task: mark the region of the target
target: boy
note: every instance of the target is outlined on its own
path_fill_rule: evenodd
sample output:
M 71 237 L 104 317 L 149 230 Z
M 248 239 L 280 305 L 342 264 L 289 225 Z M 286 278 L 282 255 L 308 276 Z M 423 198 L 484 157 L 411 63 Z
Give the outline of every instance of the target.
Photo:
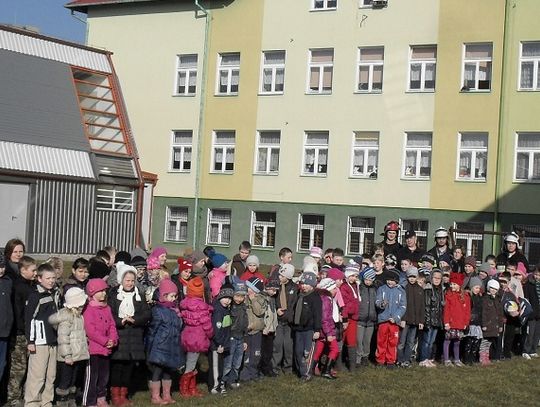
M 275 278 L 279 275 L 279 271 L 283 265 L 287 264 L 291 264 L 293 259 L 292 251 L 289 247 L 284 247 L 280 249 L 279 253 L 280 263 L 278 264 L 273 265 L 270 271 L 269 275 L 269 279 Z
M 511 359 L 516 330 L 521 329 L 521 323 L 519 317 L 519 307 L 517 311 L 512 309 L 513 306 L 517 306 L 518 302 L 517 298 L 510 288 L 509 283 L 511 279 L 511 275 L 510 271 L 504 271 L 499 277 L 499 281 L 501 288 L 502 295 L 501 296 L 501 304 L 502 304 L 506 319 L 504 326 L 504 332 L 502 336 L 499 340 L 499 355 L 505 359 Z M 515 265 L 508 265 L 507 269 L 515 271 Z M 500 350 L 502 347 L 502 355 Z
M 377 291 L 376 305 L 380 312 L 378 316 L 377 347 L 376 358 L 377 363 L 383 367 L 386 363 L 387 368 L 394 368 L 397 356 L 396 352 L 399 339 L 399 325 L 406 309 L 406 295 L 404 289 L 398 285 L 399 280 L 399 276 L 397 272 L 393 272 L 387 276 L 386 285 L 381 286 Z
M 60 307 L 60 295 L 56 287 L 56 272 L 50 264 L 44 263 L 37 268 L 38 289 L 30 294 L 25 311 L 25 332 L 29 354 L 28 365 L 28 373 L 25 388 L 25 406 L 43 406 L 51 405 L 54 398 L 54 383 L 56 375 L 56 356 L 57 334 L 52 324 L 49 323 L 49 317 L 57 312 Z
M 224 360 L 223 375 L 223 381 L 225 385 L 237 389 L 240 385 L 238 381 L 240 368 L 242 364 L 244 351 L 247 349 L 247 337 L 248 323 L 247 310 L 245 302 L 245 297 L 247 294 L 247 288 L 244 282 L 239 282 L 234 285 L 233 300 L 230 311 L 231 319 L 231 323 L 229 345 L 229 354 L 225 356 Z
M 540 338 L 540 265 L 537 265 L 531 276 L 530 274 L 523 288 L 525 297 L 531 304 L 533 311 L 528 320 L 528 334 L 524 346 L 523 353 L 535 358 L 538 358 L 537 348 Z
M 332 252 L 332 259 L 331 264 L 330 264 L 332 268 L 336 268 L 342 271 L 345 271 L 344 258 L 344 253 L 343 249 L 339 248 L 334 248 Z
M 411 366 L 411 355 L 417 337 L 418 331 L 422 331 L 425 319 L 424 292 L 423 288 L 417 283 L 418 273 L 417 269 L 409 269 L 407 276 L 408 283 L 405 288 L 406 301 L 406 310 L 400 323 L 402 329 L 398 349 L 398 365 L 407 368 Z
M 276 279 L 270 279 L 266 284 L 263 292 L 262 293 L 266 299 L 268 305 L 264 315 L 264 328 L 262 332 L 261 353 L 261 358 L 259 366 L 259 370 L 264 376 L 271 377 L 275 377 L 272 361 L 273 351 L 273 344 L 274 342 L 276 329 L 278 324 L 276 308 L 276 296 L 277 292 L 280 287 L 280 282 Z
M 250 242 L 244 240 L 239 246 L 239 252 L 234 256 L 232 260 L 231 275 L 237 276 L 241 276 L 245 271 L 247 266 L 246 261 L 248 257 L 251 253 L 252 248 Z M 215 263 L 213 267 L 216 267 Z
M 362 276 L 363 276 L 359 291 L 360 297 L 359 317 L 357 331 L 357 350 L 356 355 L 357 359 L 357 363 L 363 366 L 367 366 L 369 362 L 369 358 L 371 347 L 371 342 L 375 325 L 377 321 L 377 311 L 375 305 L 377 291 L 373 284 L 375 277 L 375 271 L 371 267 L 364 269 Z
M 384 266 L 385 263 L 383 255 L 379 254 L 375 254 L 372 258 L 373 267 L 375 274 L 374 287 L 378 288 L 385 284 L 386 278 L 387 280 L 388 275 Z
M 6 364 L 6 360 L 9 337 L 13 322 L 13 313 L 11 301 L 12 289 L 12 282 L 10 278 L 5 275 L 5 268 L 6 264 L 4 255 L 0 254 L 0 310 L 2 310 L 0 316 L 0 381 L 1 381 Z

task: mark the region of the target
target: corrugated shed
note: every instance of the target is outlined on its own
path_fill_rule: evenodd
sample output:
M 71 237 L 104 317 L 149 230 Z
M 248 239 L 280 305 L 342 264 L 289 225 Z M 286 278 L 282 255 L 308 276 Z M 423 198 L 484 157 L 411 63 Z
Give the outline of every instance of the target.
M 111 73 L 112 70 L 108 60 L 106 54 L 93 51 L 75 46 L 34 37 L 0 29 L 0 48 L 32 56 L 48 59 L 94 70 Z
M 133 159 L 126 159 L 109 156 L 105 156 L 96 154 L 95 157 L 96 165 L 99 171 L 99 175 L 115 177 L 130 178 L 137 178 L 134 166 Z

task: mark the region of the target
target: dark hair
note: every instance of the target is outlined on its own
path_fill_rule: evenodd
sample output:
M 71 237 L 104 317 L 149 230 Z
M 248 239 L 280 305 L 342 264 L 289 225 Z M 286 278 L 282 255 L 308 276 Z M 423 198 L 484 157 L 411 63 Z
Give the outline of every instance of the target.
M 77 258 L 73 263 L 72 265 L 72 269 L 75 270 L 79 268 L 88 268 L 89 266 L 89 262 L 87 259 L 83 258 Z
M 517 270 L 518 263 L 515 259 L 511 258 L 507 260 L 506 265 L 507 266 L 511 266 L 516 267 Z
M 456 250 L 457 249 L 461 250 L 461 251 L 464 255 L 465 253 L 463 246 L 459 244 L 457 244 L 452 248 L 452 252 Z
M 500 274 L 500 277 L 504 277 L 505 278 L 509 281 L 511 279 L 511 275 L 510 272 L 506 271 L 505 271 Z
M 31 265 L 33 265 L 37 264 L 36 260 L 33 258 L 29 256 L 24 256 L 20 259 L 19 266 L 21 268 L 25 268 Z
M 334 249 L 333 248 L 329 248 L 327 249 L 326 249 L 324 254 L 325 256 L 329 254 L 333 254 L 334 253 Z
M 96 254 L 95 258 L 96 257 L 101 258 L 107 260 L 105 261 L 110 261 L 111 258 L 109 254 L 106 250 L 99 250 Z
M 339 248 L 334 248 L 332 254 L 333 252 L 333 256 L 343 257 L 344 255 L 344 253 L 343 249 Z
M 490 254 L 486 256 L 484 262 L 488 262 L 490 260 L 496 260 L 496 256 L 492 254 Z
M 279 254 L 278 252 L 279 257 L 281 257 L 289 253 L 292 253 L 292 250 L 288 247 L 284 247 L 280 249 Z
M 56 272 L 54 268 L 51 264 L 47 263 L 42 263 L 37 269 L 37 274 L 38 276 L 42 276 L 45 272 L 51 272 L 56 274 Z
M 239 246 L 238 250 L 251 250 L 252 248 L 252 247 L 249 241 L 242 241 L 242 242 Z
M 15 239 L 10 239 L 6 244 L 4 250 L 4 256 L 6 257 L 6 261 L 10 261 L 11 257 L 12 254 L 16 246 L 21 245 L 22 245 L 24 253 L 26 250 L 25 245 L 23 241 L 17 238 L 13 238 Z

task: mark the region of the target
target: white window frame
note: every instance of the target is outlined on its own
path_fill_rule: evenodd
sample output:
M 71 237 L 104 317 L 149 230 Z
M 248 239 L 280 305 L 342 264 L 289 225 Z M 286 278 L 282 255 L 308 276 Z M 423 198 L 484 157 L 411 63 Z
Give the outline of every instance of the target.
M 235 150 L 236 134 L 234 130 L 213 130 L 213 138 L 211 163 L 210 172 L 213 173 L 232 174 L 234 173 L 235 159 Z M 229 143 L 218 141 L 218 137 L 219 133 L 232 133 L 235 139 L 234 143 Z M 230 171 L 226 169 L 227 161 L 226 162 L 227 154 L 228 150 L 232 150 L 233 159 L 232 166 L 233 167 Z M 216 150 L 221 150 L 222 159 L 221 164 L 221 170 L 215 170 L 216 158 Z
M 164 241 L 171 242 L 186 242 L 188 239 L 188 207 L 179 206 L 171 205 L 167 205 L 166 210 L 166 214 L 164 236 Z M 169 223 L 175 222 L 175 237 L 170 239 L 169 230 Z M 183 212 L 178 216 L 173 216 L 172 211 L 173 207 L 176 210 L 180 210 Z M 182 224 L 184 224 L 185 230 L 185 236 L 181 236 L 181 232 Z
M 333 48 L 315 48 L 309 50 L 308 57 L 307 81 L 306 88 L 306 94 L 332 94 L 334 71 L 333 73 L 335 53 Z M 312 62 L 313 56 L 313 51 L 332 51 L 332 63 L 324 62 Z M 311 80 L 311 68 L 318 68 L 319 72 L 319 82 L 317 91 L 310 88 Z M 325 68 L 331 68 L 331 77 L 330 90 L 324 90 L 324 72 Z
M 432 156 L 433 136 L 433 132 L 406 132 L 404 136 L 403 162 L 402 169 L 402 174 L 401 178 L 405 180 L 429 180 L 431 176 L 432 164 Z M 410 135 L 430 135 L 430 146 L 415 146 L 407 147 L 407 142 Z M 407 159 L 407 151 L 416 151 L 416 166 L 414 175 L 407 174 L 406 157 Z M 429 152 L 430 170 L 430 175 L 426 176 L 420 175 L 422 153 L 424 152 Z
M 176 96 L 192 96 L 196 95 L 197 90 L 198 58 L 198 54 L 178 54 L 176 57 L 176 69 L 175 88 L 173 94 Z M 182 67 L 181 60 L 182 57 L 191 57 L 195 55 L 197 62 L 196 60 L 195 66 L 189 65 Z M 185 73 L 185 80 L 184 91 L 182 92 L 179 91 L 179 78 L 181 73 Z M 193 92 L 190 92 L 189 88 L 189 84 L 190 80 L 195 75 L 195 88 Z
M 191 172 L 191 168 L 193 161 L 193 130 L 173 130 L 171 133 L 171 150 L 169 166 L 169 172 L 182 173 L 187 173 Z M 176 143 L 176 133 L 190 133 L 191 141 L 190 143 Z M 190 152 L 191 156 L 189 169 L 184 169 L 185 163 L 186 149 L 190 148 Z M 174 157 L 178 152 L 180 155 L 180 168 L 178 169 L 172 168 L 175 161 Z
M 465 256 L 472 256 L 472 250 L 473 242 L 476 241 L 482 242 L 481 251 L 479 258 L 483 258 L 483 253 L 484 233 L 483 235 L 484 228 L 480 231 L 479 229 L 478 233 L 464 233 L 456 232 L 454 238 L 456 244 L 460 244 L 456 241 L 461 240 L 465 240 Z M 467 230 L 467 224 L 476 224 L 480 226 L 484 227 L 484 224 L 475 222 L 454 222 L 453 226 L 455 230 L 463 229 Z M 471 226 L 470 229 L 474 229 Z
M 356 82 L 356 88 L 355 93 L 382 93 L 383 89 L 384 79 L 384 55 L 385 51 L 384 46 L 366 46 L 364 47 L 359 47 L 357 53 L 357 59 Z M 383 60 L 373 60 L 361 61 L 361 56 L 362 50 L 373 49 L 381 48 L 382 50 Z M 368 67 L 368 89 L 360 89 L 360 71 L 361 67 Z M 374 69 L 379 66 L 382 67 L 381 76 L 381 89 L 374 89 L 373 86 Z
M 489 42 L 481 42 L 479 43 L 467 43 L 463 44 L 462 53 L 462 68 L 461 81 L 462 91 L 467 92 L 491 92 L 492 87 L 493 83 L 493 43 Z M 491 45 L 491 57 L 482 58 L 466 59 L 466 51 L 468 45 L 472 46 L 481 45 Z M 490 65 L 489 74 L 490 72 L 489 83 L 489 89 L 479 89 L 480 75 L 480 64 L 484 62 L 489 63 Z M 468 64 L 475 64 L 475 86 L 471 88 L 466 87 L 465 78 L 465 66 Z
M 520 234 L 524 232 L 522 243 L 523 249 L 523 253 L 529 261 L 530 265 L 538 264 L 540 260 L 533 257 L 540 257 L 537 252 L 537 256 L 531 256 L 530 249 L 531 251 L 531 244 L 540 244 L 540 225 L 512 224 L 512 229 Z
M 366 239 L 368 234 L 371 235 L 371 239 L 374 245 L 375 243 L 375 231 L 374 229 L 375 219 L 370 217 L 358 216 L 348 216 L 347 225 L 346 247 L 346 251 L 347 255 L 360 255 L 364 254 L 364 248 Z M 369 219 L 372 223 L 374 227 L 362 227 L 352 226 L 353 218 L 358 218 Z M 356 251 L 351 250 L 351 233 L 359 233 L 359 247 L 360 251 L 356 252 Z
M 378 162 L 379 158 L 379 149 L 380 133 L 377 131 L 354 131 L 352 137 L 351 160 L 350 177 L 355 178 L 364 178 L 377 179 L 379 164 Z M 377 139 L 377 146 L 368 145 L 362 146 L 356 146 L 357 136 L 365 133 L 365 138 L 371 138 L 375 139 L 375 134 Z M 355 168 L 354 161 L 356 151 L 363 152 L 364 166 L 363 172 L 355 172 Z M 376 152 L 376 160 L 375 169 L 372 171 L 368 171 L 368 167 L 369 153 L 374 151 Z M 375 176 L 371 175 L 375 172 Z
M 515 139 L 514 169 L 513 174 L 514 182 L 519 183 L 540 183 L 540 178 L 533 178 L 532 175 L 534 172 L 534 158 L 536 155 L 540 155 L 540 147 L 536 148 L 532 148 L 518 147 L 520 135 L 524 135 L 535 134 L 539 139 L 540 144 L 540 132 L 517 132 Z M 519 153 L 528 154 L 529 158 L 528 169 L 528 179 L 517 178 L 517 158 Z
M 276 237 L 275 238 L 277 219 L 276 212 L 266 211 L 252 211 L 251 216 L 250 241 L 253 247 L 264 248 L 268 248 L 270 249 L 275 247 Z M 267 221 L 257 220 L 257 213 L 272 213 L 275 219 L 273 222 Z M 255 227 L 263 227 L 262 238 L 262 244 L 260 245 L 255 244 Z M 268 232 L 269 228 L 274 228 L 274 245 L 270 245 L 268 242 Z
M 400 232 L 398 238 L 399 243 L 405 246 L 405 240 L 406 240 L 404 236 L 409 227 L 405 227 L 404 224 L 406 222 L 413 223 L 426 222 L 426 229 L 422 230 L 417 228 L 414 229 L 417 236 L 417 245 L 421 246 L 423 250 L 427 250 L 426 244 L 429 244 L 427 238 L 429 227 L 429 220 L 425 219 L 419 219 L 409 218 L 405 219 L 399 218 L 398 220 Z
M 422 92 L 431 93 L 435 92 L 436 80 L 437 45 L 411 45 L 409 48 L 409 58 L 408 71 L 407 92 Z M 414 64 L 421 64 L 420 81 L 420 89 L 411 89 L 411 79 L 412 65 Z M 435 58 L 421 58 L 413 59 L 413 55 L 414 49 L 429 48 L 435 47 Z M 426 88 L 426 73 L 428 65 L 434 65 L 434 88 Z
M 336 10 L 337 6 L 338 0 L 311 0 L 311 11 L 319 11 L 332 10 Z M 329 6 L 329 3 L 333 3 L 336 5 L 332 6 Z M 317 3 L 321 4 L 321 7 L 317 7 Z
M 372 1 L 373 0 L 359 0 L 359 8 L 373 8 Z
M 463 181 L 486 182 L 487 178 L 487 169 L 489 140 L 489 136 L 487 132 L 460 132 L 458 135 L 457 154 L 456 171 L 456 181 Z M 481 137 L 485 137 L 486 143 L 486 147 L 461 147 L 462 139 L 464 135 L 466 136 Z M 475 172 L 478 154 L 486 153 L 486 177 L 476 177 Z M 461 158 L 461 153 L 471 153 L 471 168 L 469 168 L 470 174 L 469 176 L 460 176 L 461 168 L 460 162 Z
M 206 244 L 230 246 L 231 231 L 232 217 L 232 213 L 231 209 L 223 208 L 208 208 L 207 217 L 207 225 Z M 218 227 L 218 233 L 216 242 L 211 240 L 211 228 L 212 224 L 216 224 Z M 228 212 L 228 219 L 214 218 L 214 211 L 219 211 Z M 227 242 L 224 238 L 223 234 L 223 230 L 225 225 L 229 225 L 229 239 Z
M 523 57 L 523 46 L 526 44 L 539 44 L 540 46 L 540 41 L 524 41 L 520 43 L 520 55 L 518 71 L 518 90 L 523 91 L 540 91 L 540 81 L 538 77 L 539 76 L 540 62 L 540 56 L 530 57 Z M 530 88 L 525 88 L 521 86 L 521 82 L 523 66 L 523 63 L 533 63 L 533 86 Z
M 96 186 L 96 210 L 123 212 L 133 212 L 135 207 L 135 192 L 132 188 L 115 185 L 101 184 Z
M 218 65 L 216 83 L 216 95 L 235 96 L 239 94 L 240 71 L 241 57 L 241 52 L 225 52 L 218 54 Z M 238 65 L 223 65 L 223 56 L 231 56 L 233 55 L 238 55 Z M 227 72 L 227 88 L 225 92 L 221 92 L 220 87 L 220 78 L 222 72 Z M 234 72 L 238 72 L 238 81 L 237 90 L 235 91 L 232 90 L 232 81 Z
M 279 133 L 280 140 L 281 142 L 281 132 L 278 130 L 258 130 L 256 138 L 256 150 L 255 148 L 256 155 L 254 165 L 254 173 L 258 175 L 279 175 L 280 143 L 261 143 L 261 135 L 265 133 Z M 264 171 L 260 171 L 258 167 L 259 159 L 261 150 L 266 150 L 266 163 Z M 278 166 L 277 170 L 271 170 L 271 160 L 272 154 L 277 154 Z
M 259 93 L 265 95 L 280 95 L 284 94 L 285 69 L 286 55 L 286 50 L 268 50 L 262 52 L 261 59 L 261 64 Z M 265 63 L 265 57 L 267 53 L 277 53 L 282 51 L 283 55 L 283 63 Z M 264 90 L 264 74 L 265 70 L 271 70 L 271 90 Z M 284 90 L 276 90 L 277 80 L 277 74 L 278 70 L 283 70 L 283 83 L 281 84 Z
M 304 144 L 302 164 L 301 175 L 304 176 L 322 177 L 326 177 L 328 173 L 329 151 L 329 131 L 304 131 Z M 317 133 L 322 133 L 326 134 L 327 138 L 327 144 L 307 144 L 310 135 L 314 135 Z M 305 170 L 307 163 L 306 161 L 307 157 L 306 153 L 308 149 L 310 150 L 314 150 L 313 172 L 306 172 Z M 326 172 L 319 171 L 319 167 L 325 164 L 319 164 L 319 160 L 320 152 L 326 150 Z
M 306 252 L 310 250 L 310 248 L 314 246 L 315 238 L 315 231 L 318 230 L 322 231 L 322 239 L 323 243 L 324 243 L 325 215 L 316 214 L 308 213 L 303 214 L 299 214 L 298 221 L 297 246 L 297 252 Z M 318 216 L 323 218 L 323 225 L 313 224 L 308 224 L 303 222 L 304 216 Z M 305 248 L 301 248 L 302 238 L 302 230 L 310 230 L 309 247 Z

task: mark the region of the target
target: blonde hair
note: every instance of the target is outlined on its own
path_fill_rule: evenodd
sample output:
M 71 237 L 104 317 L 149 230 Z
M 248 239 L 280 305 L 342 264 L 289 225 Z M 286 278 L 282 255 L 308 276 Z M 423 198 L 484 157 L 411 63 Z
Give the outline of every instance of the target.
M 51 256 L 44 262 L 49 264 L 55 269 L 63 270 L 63 264 L 64 264 L 63 260 L 59 257 L 55 256 Z

